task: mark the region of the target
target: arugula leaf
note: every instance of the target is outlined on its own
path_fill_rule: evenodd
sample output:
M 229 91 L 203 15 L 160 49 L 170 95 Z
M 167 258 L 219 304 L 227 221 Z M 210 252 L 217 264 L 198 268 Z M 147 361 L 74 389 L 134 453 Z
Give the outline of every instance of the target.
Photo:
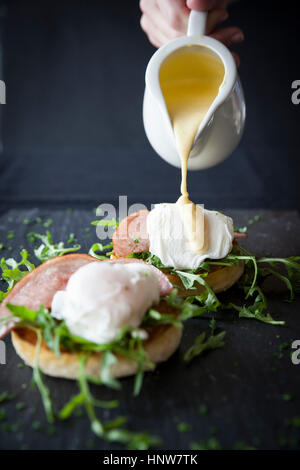
M 300 262 L 299 264 L 300 257 L 294 256 L 295 257 L 284 258 L 264 257 L 257 259 L 257 263 L 265 265 L 268 264 L 272 267 L 259 267 L 259 273 L 262 277 L 266 277 L 272 275 L 278 278 L 285 283 L 290 293 L 290 300 L 292 301 L 295 296 L 295 292 L 298 293 L 300 292 Z M 280 265 L 282 265 L 286 268 L 287 276 L 277 271 Z
M 80 393 L 77 398 L 73 397 L 71 402 L 62 411 L 62 416 L 68 415 L 69 411 L 78 405 L 84 405 L 91 423 L 92 431 L 99 437 L 101 437 L 111 442 L 118 442 L 127 444 L 128 448 L 144 449 L 147 450 L 151 446 L 158 445 L 160 442 L 160 438 L 152 437 L 147 433 L 136 433 L 119 427 L 125 424 L 126 420 L 122 416 L 110 422 L 103 424 L 96 415 L 95 406 L 96 401 L 90 393 L 87 377 L 85 373 L 85 365 L 88 357 L 82 353 L 79 357 L 79 373 L 78 382 L 80 390 Z
M 28 235 L 29 240 L 33 243 L 37 240 L 41 240 L 41 245 L 37 248 L 34 249 L 35 256 L 41 261 L 43 262 L 54 257 L 59 256 L 76 251 L 78 251 L 81 247 L 78 243 L 69 248 L 65 247 L 63 242 L 59 242 L 58 244 L 54 244 L 49 231 L 46 231 L 46 235 L 38 234 L 40 233 L 30 232 Z
M 102 253 L 106 250 L 114 248 L 112 243 L 105 245 L 100 244 L 102 243 L 94 243 L 91 247 L 89 251 L 89 254 L 94 257 L 101 260 L 105 260 L 110 259 L 105 254 L 103 255 L 97 254 L 97 252 L 102 252 Z
M 182 322 L 179 318 L 172 314 L 164 314 L 152 308 L 150 309 L 149 309 L 144 318 L 143 323 L 146 324 L 170 324 L 175 326 L 180 329 L 184 328 L 183 327 Z
M 68 419 L 79 406 L 83 405 L 84 401 L 85 401 L 85 397 L 83 393 L 79 393 L 71 398 L 68 402 L 62 409 L 59 413 L 58 416 L 61 420 L 65 420 Z
M 112 227 L 116 228 L 118 227 L 120 222 L 119 222 L 114 218 L 112 219 L 104 219 L 92 221 L 91 224 L 92 225 L 99 226 L 97 225 L 108 227 Z
M 37 317 L 37 312 L 33 310 L 31 310 L 24 306 L 15 305 L 8 303 L 7 302 L 6 306 L 13 314 L 21 320 L 33 323 L 36 321 Z
M 51 398 L 49 390 L 45 385 L 42 379 L 42 375 L 39 368 L 39 362 L 40 350 L 42 343 L 43 336 L 41 330 L 37 329 L 36 331 L 37 337 L 37 341 L 35 351 L 33 371 L 33 376 L 34 382 L 37 386 L 40 392 L 42 399 L 43 404 L 47 418 L 50 423 L 54 423 L 54 415 Z
M 150 435 L 148 432 L 133 432 L 126 429 L 113 429 L 106 432 L 106 437 L 108 441 L 113 442 L 118 442 L 126 444 L 127 448 L 131 450 L 148 450 L 149 448 L 158 447 L 160 446 L 162 441 L 159 437 Z
M 149 251 L 144 251 L 142 252 L 132 253 L 126 257 L 140 259 L 151 265 L 155 266 L 159 269 L 170 270 L 174 269 L 173 268 L 165 266 L 161 261 L 159 257 L 150 253 Z
M 196 442 L 191 442 L 190 445 L 190 449 L 193 450 L 222 450 L 222 447 L 219 441 L 213 435 L 206 440 L 207 441 L 203 440 L 198 443 Z
M 200 294 L 193 297 L 193 301 L 195 300 L 200 303 L 201 306 L 197 310 L 193 312 L 193 316 L 197 316 L 214 311 L 215 313 L 221 305 L 221 303 L 212 289 L 207 283 L 204 278 L 208 274 L 206 273 L 196 274 L 188 272 L 180 271 L 175 271 L 182 281 L 186 289 L 192 290 L 196 288 L 196 283 L 204 287 L 204 291 Z
M 216 349 L 224 346 L 224 338 L 227 332 L 223 331 L 218 334 L 209 336 L 205 341 L 206 336 L 205 332 L 201 333 L 196 339 L 192 347 L 188 349 L 184 356 L 184 360 L 188 362 L 192 360 L 193 358 L 202 354 L 206 350 Z
M 267 306 L 267 301 L 261 289 L 257 286 L 250 291 L 250 296 L 253 296 L 256 292 L 257 294 L 252 305 L 246 306 L 247 305 L 239 306 L 235 304 L 231 303 L 223 307 L 228 309 L 232 308 L 239 312 L 239 318 L 252 318 L 262 322 L 274 325 L 283 325 L 286 323 L 283 321 L 278 321 L 274 320 L 270 313 L 266 312 Z
M 217 328 L 217 324 L 215 319 L 214 317 L 210 320 L 209 325 L 209 326 L 211 330 L 211 334 L 214 335 L 214 331 L 215 332 Z
M 121 389 L 121 384 L 118 380 L 113 378 L 110 371 L 112 365 L 116 363 L 117 361 L 116 357 L 115 356 L 111 351 L 108 350 L 103 352 L 102 356 L 100 377 L 103 384 L 107 385 L 107 386 L 117 390 Z
M 146 354 L 143 347 L 141 338 L 136 338 L 137 347 L 137 351 L 138 355 L 137 360 L 138 369 L 135 377 L 134 390 L 134 396 L 136 396 L 139 394 L 142 387 L 144 372 L 144 367 L 146 364 Z M 155 368 L 155 364 L 147 362 L 152 365 L 149 366 L 153 369 Z
M 8 287 L 6 292 L 0 291 L 0 302 L 5 298 L 7 294 L 17 282 L 21 279 L 30 271 L 35 268 L 34 264 L 30 262 L 28 258 L 29 256 L 27 250 L 23 249 L 20 251 L 21 259 L 19 262 L 12 258 L 7 258 L 9 259 L 2 258 L 0 262 L 0 269 L 2 273 L 1 279 L 7 283 Z
M 92 430 L 97 436 L 102 437 L 104 436 L 104 428 L 102 423 L 97 417 L 95 410 L 94 404 L 94 400 L 90 392 L 87 379 L 85 373 L 85 366 L 88 356 L 83 354 L 82 353 L 79 357 L 78 386 L 79 384 L 80 393 L 82 396 L 82 403 L 85 407 L 89 418 L 91 422 L 91 426 Z

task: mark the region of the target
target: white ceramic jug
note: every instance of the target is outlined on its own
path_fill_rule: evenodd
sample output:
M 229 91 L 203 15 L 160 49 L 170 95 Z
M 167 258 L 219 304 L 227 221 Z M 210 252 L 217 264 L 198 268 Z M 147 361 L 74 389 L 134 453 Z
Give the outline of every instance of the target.
M 180 167 L 180 159 L 176 147 L 174 133 L 160 85 L 159 78 L 160 66 L 167 57 L 179 48 L 189 47 L 204 48 L 205 52 L 218 57 L 223 62 L 225 69 L 225 75 L 218 94 L 200 125 L 189 157 L 188 169 L 193 170 L 205 169 L 219 163 L 231 154 L 238 144 L 242 136 L 245 120 L 245 102 L 242 88 L 237 73 L 236 65 L 231 53 L 223 44 L 216 40 L 204 35 L 207 13 L 191 11 L 190 15 L 187 35 L 176 39 L 158 49 L 152 57 L 147 67 L 145 80 L 146 84 L 143 108 L 143 116 L 145 132 L 154 150 L 165 160 L 176 167 Z

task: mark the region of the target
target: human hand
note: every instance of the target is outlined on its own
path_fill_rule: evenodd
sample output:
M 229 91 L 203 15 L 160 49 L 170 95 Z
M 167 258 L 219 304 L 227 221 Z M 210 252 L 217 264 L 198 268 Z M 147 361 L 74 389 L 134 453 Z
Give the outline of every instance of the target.
M 140 7 L 142 12 L 141 25 L 149 40 L 155 47 L 159 47 L 176 38 L 186 34 L 190 10 L 204 11 L 208 11 L 206 27 L 206 34 L 218 40 L 228 46 L 242 42 L 244 38 L 242 30 L 237 27 L 225 27 L 217 29 L 218 25 L 228 18 L 228 14 L 226 8 L 229 0 L 140 0 Z M 233 53 L 235 60 L 239 66 L 239 58 L 237 54 Z

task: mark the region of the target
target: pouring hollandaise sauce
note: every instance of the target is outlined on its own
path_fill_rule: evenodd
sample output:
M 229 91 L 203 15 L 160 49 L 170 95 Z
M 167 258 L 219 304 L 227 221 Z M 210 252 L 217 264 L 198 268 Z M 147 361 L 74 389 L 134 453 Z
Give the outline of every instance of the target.
M 222 61 L 200 46 L 191 46 L 179 49 L 168 57 L 161 66 L 159 76 L 161 88 L 174 132 L 177 148 L 181 162 L 181 196 L 177 202 L 178 208 L 185 227 L 191 250 L 196 253 L 202 254 L 207 248 L 205 233 L 205 226 L 204 209 L 190 201 L 187 189 L 187 169 L 189 156 L 199 127 L 216 97 L 225 75 L 225 69 Z

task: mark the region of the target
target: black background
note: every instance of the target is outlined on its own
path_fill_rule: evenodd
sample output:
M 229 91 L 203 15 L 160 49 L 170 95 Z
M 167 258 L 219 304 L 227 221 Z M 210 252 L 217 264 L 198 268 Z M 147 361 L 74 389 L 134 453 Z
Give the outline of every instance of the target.
M 132 202 L 145 202 L 173 201 L 178 197 L 179 171 L 161 160 L 151 148 L 144 134 L 142 122 L 142 105 L 145 67 L 154 50 L 139 25 L 140 11 L 136 0 L 107 2 L 91 1 L 47 1 L 42 2 L 22 1 L 5 2 L 1 9 L 2 75 L 7 87 L 7 104 L 1 106 L 3 151 L 0 162 L 0 198 L 3 206 L 21 204 L 95 204 L 116 199 L 118 194 L 127 194 Z M 300 77 L 298 48 L 300 17 L 295 2 L 289 2 L 284 8 L 273 1 L 252 1 L 242 0 L 230 6 L 230 17 L 226 24 L 239 26 L 245 31 L 245 43 L 235 48 L 241 56 L 240 73 L 247 101 L 247 124 L 242 142 L 230 158 L 218 166 L 204 171 L 189 173 L 190 192 L 195 201 L 205 203 L 208 208 L 233 207 L 297 207 L 299 194 L 297 180 L 299 173 L 299 123 L 300 107 L 291 103 L 291 83 Z
M 7 104 L 0 107 L 3 150 L 0 156 L 0 241 L 7 247 L 0 254 L 19 258 L 20 245 L 26 245 L 27 232 L 33 230 L 44 233 L 46 228 L 34 224 L 35 217 L 53 218 L 51 233 L 55 241 L 67 240 L 70 232 L 75 232 L 84 252 L 97 240 L 94 233 L 85 232 L 95 214 L 85 209 L 66 214 L 65 207 L 94 207 L 104 201 L 115 202 L 119 194 L 127 194 L 130 202 L 150 202 L 175 201 L 179 192 L 179 171 L 161 160 L 151 148 L 145 137 L 141 117 L 145 67 L 154 50 L 140 29 L 138 1 L 116 1 L 112 2 L 86 1 L 1 2 L 1 79 L 6 80 Z M 194 361 L 190 366 L 183 365 L 183 355 L 195 337 L 205 329 L 208 333 L 207 318 L 188 322 L 179 351 L 153 374 L 146 374 L 143 392 L 138 399 L 132 397 L 133 379 L 124 379 L 121 394 L 93 387 L 94 393 L 101 399 L 119 398 L 122 404 L 116 412 L 100 413 L 104 420 L 120 415 L 128 416 L 130 429 L 147 430 L 164 438 L 163 449 L 188 448 L 191 441 L 207 440 L 211 436 L 213 427 L 223 448 L 232 449 L 240 442 L 260 449 L 299 448 L 299 429 L 287 426 L 288 421 L 299 414 L 299 367 L 291 364 L 289 347 L 278 357 L 281 344 L 299 338 L 299 302 L 291 304 L 282 302 L 277 283 L 274 294 L 270 294 L 270 310 L 276 318 L 285 318 L 286 327 L 273 327 L 250 320 L 239 320 L 228 312 L 218 315 L 218 327 L 227 331 L 226 347 Z M 247 101 L 247 124 L 242 142 L 230 158 L 217 167 L 189 174 L 190 193 L 195 202 L 204 202 L 208 208 L 243 208 L 239 211 L 228 211 L 237 225 L 245 225 L 258 211 L 244 208 L 298 208 L 299 120 L 300 107 L 291 103 L 291 82 L 300 78 L 298 45 L 299 15 L 293 2 L 277 7 L 276 2 L 243 0 L 231 6 L 228 25 L 239 25 L 245 32 L 245 43 L 235 48 L 241 56 L 240 73 Z M 0 369 L 1 389 L 18 395 L 15 400 L 5 405 L 9 424 L 19 424 L 17 432 L 0 432 L 0 449 L 66 449 L 107 448 L 107 444 L 94 438 L 90 432 L 88 421 L 84 418 L 57 425 L 54 437 L 49 435 L 38 393 L 30 388 L 31 372 L 30 368 L 16 369 L 20 361 L 6 338 L 8 365 Z M 295 212 L 260 212 L 262 220 L 250 228 L 245 246 L 259 256 L 268 252 L 278 256 L 299 255 L 299 221 Z M 47 378 L 47 383 L 59 408 L 77 390 L 74 383 Z M 191 425 L 191 432 L 179 433 L 175 427 L 179 419 Z M 242 300 L 234 290 L 227 294 L 227 301 Z M 16 411 L 16 401 L 28 403 L 25 411 Z M 207 415 L 199 416 L 199 405 L 207 405 Z M 40 433 L 31 428 L 34 421 L 42 423 Z M 14 240 L 7 240 L 7 230 L 15 230 Z M 29 227 L 22 222 L 27 216 L 31 221 Z M 291 396 L 290 402 L 283 399 L 284 393 Z M 26 210 L 25 206 L 41 208 Z

